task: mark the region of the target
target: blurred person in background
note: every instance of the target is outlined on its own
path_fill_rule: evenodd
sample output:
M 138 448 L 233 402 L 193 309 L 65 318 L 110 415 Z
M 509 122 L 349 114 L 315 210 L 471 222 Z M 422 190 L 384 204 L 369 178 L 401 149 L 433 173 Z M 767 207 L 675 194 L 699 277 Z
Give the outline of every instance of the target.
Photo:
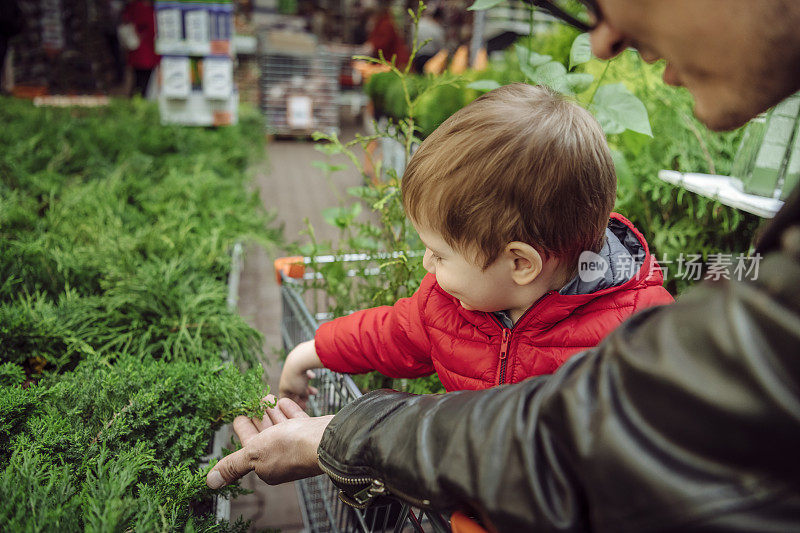
M 103 27 L 104 31 L 104 36 L 112 58 L 114 67 L 114 83 L 118 85 L 124 83 L 126 62 L 125 51 L 119 40 L 117 29 L 121 21 L 121 17 L 124 4 L 121 0 L 110 0 L 103 6 L 108 19 Z
M 395 22 L 389 7 L 380 4 L 371 6 L 365 3 L 365 9 L 369 14 L 367 25 L 369 32 L 366 43 L 362 46 L 363 52 L 378 58 L 380 53 L 387 61 L 391 61 L 392 57 L 396 56 L 395 65 L 402 70 L 407 65 L 410 55 L 409 48 Z
M 444 14 L 441 8 L 437 7 L 432 10 L 426 9 L 419 21 L 417 32 L 417 41 L 421 46 L 414 59 L 414 70 L 422 73 L 424 64 L 439 51 L 445 48 L 446 44 L 446 40 L 445 31 L 442 25 L 444 18 Z M 427 43 L 422 45 L 427 39 L 431 40 Z
M 412 495 L 421 506 L 439 510 L 472 509 L 495 531 L 800 531 L 800 348 L 800 189 L 796 189 L 761 235 L 756 249 L 761 258 L 757 280 L 704 282 L 683 294 L 675 304 L 644 311 L 624 323 L 596 348 L 575 356 L 552 375 L 492 389 L 417 396 L 385 390 L 370 392 L 332 416 L 310 418 L 287 398 L 266 412 L 263 420 L 238 419 L 233 423 L 245 447 L 221 460 L 208 474 L 207 485 L 217 488 L 253 470 L 270 484 L 326 472 L 352 501 L 367 506 L 379 495 Z M 664 82 L 686 87 L 694 96 L 696 116 L 713 130 L 736 128 L 800 89 L 800 1 L 778 0 L 580 0 L 589 10 L 591 24 L 571 21 L 591 32 L 592 51 L 607 60 L 634 46 L 647 62 L 665 58 Z M 537 5 L 562 18 L 552 1 L 536 0 Z
M 122 22 L 133 26 L 138 37 L 138 47 L 128 50 L 128 64 L 132 67 L 134 74 L 134 80 L 131 95 L 146 95 L 148 86 L 154 69 L 159 64 L 160 58 L 155 51 L 155 15 L 153 2 L 148 0 L 133 0 L 126 5 L 122 13 Z
M 17 0 L 0 0 L 0 91 L 4 90 L 4 83 L 5 63 L 10 39 L 16 35 L 22 32 L 24 25 L 24 16 L 18 4 Z

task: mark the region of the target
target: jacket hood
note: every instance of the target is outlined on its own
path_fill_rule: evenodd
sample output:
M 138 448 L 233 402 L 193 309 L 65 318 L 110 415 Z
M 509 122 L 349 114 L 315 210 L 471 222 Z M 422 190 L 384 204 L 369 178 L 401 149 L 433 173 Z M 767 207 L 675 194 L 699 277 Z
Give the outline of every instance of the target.
M 606 234 L 607 240 L 599 255 L 608 261 L 608 268 L 603 277 L 593 282 L 585 282 L 577 277 L 569 282 L 559 291 L 552 291 L 546 294 L 520 318 L 517 325 L 525 320 L 526 327 L 547 329 L 576 312 L 580 313 L 582 308 L 593 301 L 610 296 L 612 302 L 615 294 L 663 284 L 663 276 L 659 266 L 651 255 L 645 238 L 624 216 L 612 212 Z M 479 324 L 478 328 L 485 328 L 489 331 L 488 327 Z
M 612 217 L 606 230 L 604 245 L 597 255 L 602 259 L 607 267 L 602 276 L 596 279 L 584 279 L 583 273 L 579 273 L 558 292 L 563 295 L 569 295 L 590 294 L 611 287 L 620 285 L 630 280 L 639 272 L 647 254 L 646 244 L 630 223 L 626 220 Z

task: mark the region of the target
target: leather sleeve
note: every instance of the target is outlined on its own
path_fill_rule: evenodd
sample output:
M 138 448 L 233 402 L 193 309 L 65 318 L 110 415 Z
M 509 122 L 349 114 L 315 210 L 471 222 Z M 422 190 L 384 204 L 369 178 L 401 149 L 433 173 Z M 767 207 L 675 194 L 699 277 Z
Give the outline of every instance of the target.
M 484 391 L 465 391 L 435 396 L 416 396 L 388 391 L 371 392 L 341 411 L 327 428 L 318 451 L 322 469 L 338 476 L 339 487 L 349 488 L 342 480 L 361 478 L 377 479 L 377 486 L 417 504 L 443 511 L 473 506 L 499 531 L 643 531 L 684 529 L 718 531 L 750 530 L 797 531 L 800 514 L 800 462 L 797 458 L 800 439 L 800 254 L 774 253 L 761 262 L 758 282 L 705 284 L 681 298 L 677 304 L 646 310 L 624 323 L 597 348 L 571 358 L 554 374 Z
M 426 277 L 419 289 L 410 297 L 401 299 L 393 306 L 384 306 L 360 311 L 321 325 L 315 336 L 315 345 L 317 353 L 325 367 L 338 372 L 351 373 L 362 373 L 375 370 L 391 378 L 411 378 L 432 374 L 434 370 L 430 355 L 431 348 L 423 318 L 422 309 L 435 282 Z

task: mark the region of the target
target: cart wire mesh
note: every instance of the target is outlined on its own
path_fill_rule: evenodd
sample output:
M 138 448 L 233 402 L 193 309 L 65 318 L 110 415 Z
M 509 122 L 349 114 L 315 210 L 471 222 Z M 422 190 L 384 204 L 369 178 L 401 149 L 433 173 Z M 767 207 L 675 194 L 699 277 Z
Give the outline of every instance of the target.
M 338 496 L 339 490 L 326 475 L 296 481 L 302 515 L 307 531 L 315 533 L 342 532 L 427 532 L 442 533 L 450 531 L 448 521 L 439 514 L 414 508 L 399 501 L 383 504 L 374 505 L 364 510 L 358 510 L 342 502 Z M 315 273 L 292 273 L 276 268 L 276 275 L 280 281 L 282 308 L 281 332 L 284 349 L 288 352 L 299 343 L 313 339 L 318 325 L 318 318 L 309 309 L 308 301 L 315 296 L 304 286 L 303 279 L 314 279 Z M 314 385 L 318 390 L 318 394 L 308 399 L 310 415 L 317 416 L 336 413 L 344 406 L 362 395 L 360 391 L 350 376 L 325 369 L 315 371 Z M 310 258 L 297 258 L 307 264 L 312 262 Z M 314 262 L 320 262 L 320 258 L 315 258 Z
M 317 131 L 330 134 L 339 132 L 339 73 L 341 60 L 322 47 L 316 45 L 307 49 L 289 46 L 285 43 L 277 43 L 274 37 L 271 41 L 266 33 L 260 37 L 259 64 L 261 71 L 260 87 L 262 112 L 266 119 L 267 132 L 276 135 L 309 135 Z

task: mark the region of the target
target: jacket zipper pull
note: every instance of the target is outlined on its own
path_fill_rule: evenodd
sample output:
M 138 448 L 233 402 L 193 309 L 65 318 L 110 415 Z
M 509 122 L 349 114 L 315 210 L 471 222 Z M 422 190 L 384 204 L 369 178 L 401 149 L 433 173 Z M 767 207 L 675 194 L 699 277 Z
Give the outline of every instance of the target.
M 507 358 L 508 352 L 508 347 L 511 331 L 507 328 L 503 328 L 502 334 L 502 338 L 500 354 L 500 359 L 503 360 Z
M 509 342 L 511 335 L 511 330 L 507 328 L 503 328 L 500 352 L 500 360 L 497 383 L 498 385 L 504 383 L 505 379 L 508 350 Z

